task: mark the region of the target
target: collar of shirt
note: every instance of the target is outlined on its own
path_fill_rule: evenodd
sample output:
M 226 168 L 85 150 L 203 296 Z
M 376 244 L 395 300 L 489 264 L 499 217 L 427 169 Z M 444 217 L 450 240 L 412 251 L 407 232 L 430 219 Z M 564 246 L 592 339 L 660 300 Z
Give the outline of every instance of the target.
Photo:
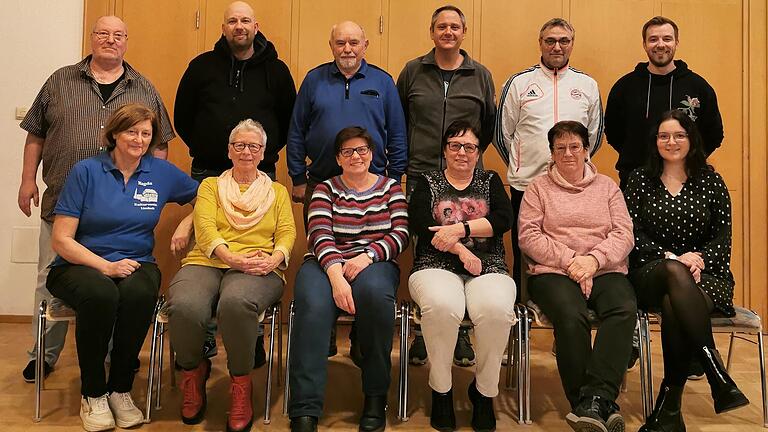
M 90 69 L 89 65 L 93 55 L 89 55 L 76 65 L 81 72 L 81 76 L 88 79 L 93 80 L 95 79 Z M 124 74 L 125 74 L 124 80 L 127 81 L 135 80 L 140 78 L 139 74 L 130 64 L 123 60 L 123 66 L 125 70 Z

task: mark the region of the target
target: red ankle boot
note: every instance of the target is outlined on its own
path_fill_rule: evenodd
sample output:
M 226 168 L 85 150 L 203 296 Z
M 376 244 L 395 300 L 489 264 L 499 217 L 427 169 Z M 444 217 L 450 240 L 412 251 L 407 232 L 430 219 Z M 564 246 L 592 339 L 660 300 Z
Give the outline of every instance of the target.
M 206 382 L 210 374 L 210 360 L 206 359 L 200 363 L 196 369 L 190 370 L 182 370 L 182 379 L 181 386 L 183 397 L 181 412 L 182 421 L 186 424 L 197 424 L 201 422 L 204 416 L 206 405 Z
M 250 374 L 242 376 L 231 376 L 230 395 L 230 409 L 227 424 L 227 432 L 245 432 L 250 430 L 253 421 L 252 398 L 252 386 Z

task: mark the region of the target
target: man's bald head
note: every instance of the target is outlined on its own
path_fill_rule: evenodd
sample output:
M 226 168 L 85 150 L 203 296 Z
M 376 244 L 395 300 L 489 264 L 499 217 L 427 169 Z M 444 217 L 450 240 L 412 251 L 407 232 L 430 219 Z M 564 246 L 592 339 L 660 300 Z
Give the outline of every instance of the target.
M 103 16 L 98 18 L 94 24 L 93 31 L 97 31 L 97 29 L 104 26 L 108 26 L 111 28 L 120 28 L 123 33 L 127 34 L 127 25 L 117 16 L 110 15 L 108 16 Z
M 342 73 L 349 78 L 356 73 L 360 67 L 366 51 L 368 44 L 363 28 L 358 24 L 351 21 L 345 21 L 337 24 L 332 27 L 329 43 L 337 66 Z
M 247 3 L 243 1 L 236 1 L 229 4 L 225 11 L 224 16 L 224 22 L 226 23 L 228 18 L 233 14 L 237 13 L 248 16 L 254 20 L 254 12 L 252 7 Z
M 330 36 L 330 40 L 333 41 L 335 37 L 337 32 L 352 33 L 357 33 L 361 40 L 366 40 L 364 30 L 361 25 L 355 22 L 351 21 L 344 21 L 333 25 L 331 31 Z

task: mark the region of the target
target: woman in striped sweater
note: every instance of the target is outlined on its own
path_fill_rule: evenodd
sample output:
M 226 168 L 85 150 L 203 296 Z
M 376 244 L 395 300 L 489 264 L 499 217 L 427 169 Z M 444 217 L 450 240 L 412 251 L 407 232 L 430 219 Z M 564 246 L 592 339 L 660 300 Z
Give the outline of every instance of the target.
M 348 127 L 340 131 L 335 140 L 335 153 L 343 173 L 316 186 L 308 210 L 308 257 L 297 274 L 294 293 L 296 312 L 291 351 L 289 413 L 292 431 L 314 431 L 323 408 L 326 380 L 328 339 L 337 316 L 342 312 L 354 315 L 358 341 L 362 357 L 358 364 L 361 369 L 365 402 L 360 424 L 360 431 L 379 431 L 384 429 L 386 421 L 385 409 L 390 377 L 395 298 L 399 280 L 399 269 L 395 260 L 408 244 L 407 206 L 399 181 L 368 172 L 375 143 L 366 130 L 359 127 Z

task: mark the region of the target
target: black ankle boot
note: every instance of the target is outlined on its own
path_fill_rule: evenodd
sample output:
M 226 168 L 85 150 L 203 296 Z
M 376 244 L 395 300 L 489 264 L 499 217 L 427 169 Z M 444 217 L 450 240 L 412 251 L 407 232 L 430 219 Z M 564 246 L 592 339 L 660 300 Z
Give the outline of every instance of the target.
M 473 380 L 468 389 L 468 395 L 473 407 L 472 418 L 471 423 L 472 427 L 475 432 L 493 432 L 496 428 L 496 421 L 492 398 L 484 396 L 476 389 L 476 380 Z
M 450 390 L 446 393 L 440 393 L 432 390 L 432 404 L 430 422 L 431 427 L 442 432 L 453 432 L 456 428 L 456 423 L 453 405 L 452 390 Z
M 710 385 L 715 412 L 719 414 L 750 404 L 746 397 L 738 388 L 727 372 L 717 351 L 707 347 L 703 347 L 696 353 L 702 365 Z
M 318 418 L 311 416 L 300 416 L 291 418 L 290 423 L 290 428 L 291 432 L 317 432 L 317 426 Z
M 359 424 L 359 431 L 364 432 L 377 432 L 384 431 L 386 426 L 386 415 L 387 401 L 386 396 L 365 396 L 363 412 Z
M 681 405 L 683 390 L 683 386 L 671 386 L 662 382 L 653 412 L 638 432 L 685 432 L 686 430 L 681 411 Z

